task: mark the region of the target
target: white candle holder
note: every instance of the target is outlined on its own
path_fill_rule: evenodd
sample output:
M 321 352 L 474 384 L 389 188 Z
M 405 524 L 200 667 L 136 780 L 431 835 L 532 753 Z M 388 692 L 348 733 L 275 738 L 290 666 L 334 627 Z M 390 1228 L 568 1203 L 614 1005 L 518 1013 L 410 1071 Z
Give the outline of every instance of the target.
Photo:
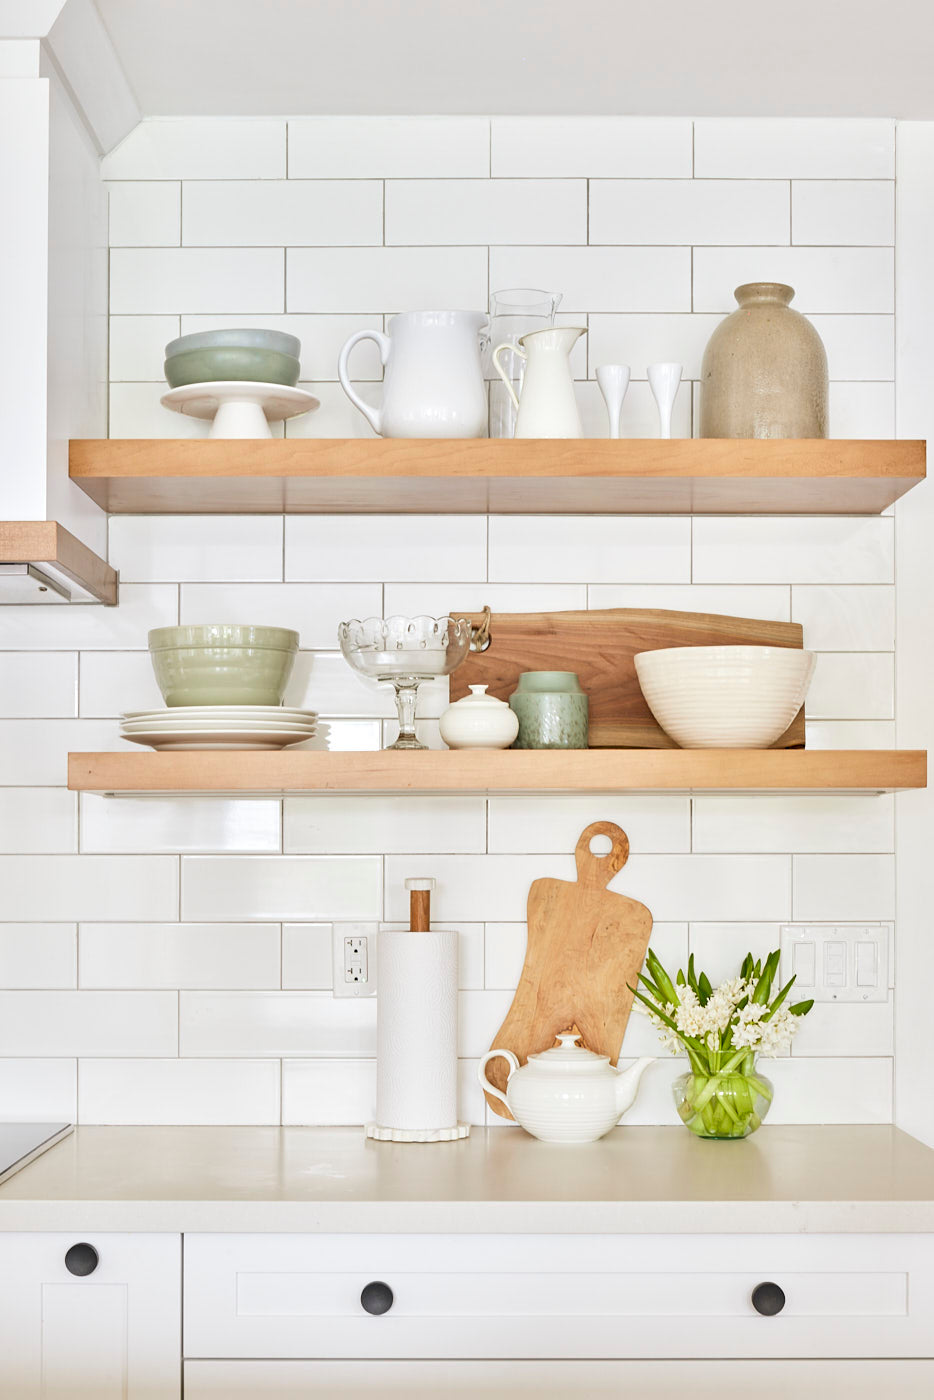
M 623 404 L 630 382 L 630 367 L 622 365 L 604 365 L 596 368 L 596 378 L 605 402 L 609 421 L 609 438 L 614 440 L 620 437 L 620 420 Z

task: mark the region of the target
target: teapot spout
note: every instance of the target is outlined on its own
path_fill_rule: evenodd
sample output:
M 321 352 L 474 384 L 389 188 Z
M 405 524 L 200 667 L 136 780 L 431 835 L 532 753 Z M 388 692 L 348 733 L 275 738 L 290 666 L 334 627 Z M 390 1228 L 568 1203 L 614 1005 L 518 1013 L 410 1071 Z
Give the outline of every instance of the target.
M 643 1074 L 648 1067 L 655 1062 L 655 1057 L 644 1057 L 639 1059 L 626 1070 L 617 1072 L 617 1079 L 615 1087 L 617 1113 L 621 1116 L 629 1109 L 635 1099 L 639 1084 Z

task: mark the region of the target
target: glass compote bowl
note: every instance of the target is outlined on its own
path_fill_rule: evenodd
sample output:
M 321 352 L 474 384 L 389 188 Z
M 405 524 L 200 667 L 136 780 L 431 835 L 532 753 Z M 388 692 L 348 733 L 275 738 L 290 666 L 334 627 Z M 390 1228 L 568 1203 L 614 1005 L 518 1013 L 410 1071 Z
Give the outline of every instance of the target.
M 471 623 L 466 619 L 394 616 L 387 618 L 353 619 L 339 625 L 338 636 L 343 656 L 353 668 L 368 678 L 394 686 L 399 722 L 399 736 L 391 749 L 417 750 L 427 748 L 416 738 L 415 727 L 417 692 L 420 683 L 453 672 L 466 656 L 471 642 Z

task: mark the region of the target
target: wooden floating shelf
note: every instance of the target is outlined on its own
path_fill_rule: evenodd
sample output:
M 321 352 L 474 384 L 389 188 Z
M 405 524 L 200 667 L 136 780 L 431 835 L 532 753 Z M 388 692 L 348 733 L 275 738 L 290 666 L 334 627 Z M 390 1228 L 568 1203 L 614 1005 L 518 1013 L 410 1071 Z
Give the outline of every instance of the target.
M 312 439 L 230 440 L 77 440 L 70 443 L 70 478 L 109 513 L 365 513 L 878 514 L 925 477 L 925 445 L 923 441 L 847 440 L 500 440 Z
M 315 751 L 138 753 L 114 752 L 69 754 L 68 789 L 113 795 L 220 794 L 239 796 L 308 793 L 553 793 L 662 792 L 877 793 L 926 787 L 926 752 L 908 750 L 603 750 L 565 751 L 441 751 L 319 752 Z
M 0 563 L 14 565 L 32 565 L 49 574 L 52 580 L 70 593 L 74 602 L 98 602 L 112 606 L 118 602 L 118 573 L 80 540 L 55 521 L 2 521 L 0 525 Z M 48 600 L 56 601 L 54 592 L 50 591 Z

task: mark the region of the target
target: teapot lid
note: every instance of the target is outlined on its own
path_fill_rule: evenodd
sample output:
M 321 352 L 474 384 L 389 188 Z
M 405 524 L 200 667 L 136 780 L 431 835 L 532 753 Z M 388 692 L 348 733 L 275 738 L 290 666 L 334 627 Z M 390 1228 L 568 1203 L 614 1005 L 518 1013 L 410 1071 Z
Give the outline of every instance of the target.
M 567 1032 L 559 1033 L 556 1038 L 561 1043 L 545 1051 L 530 1055 L 528 1059 L 538 1062 L 543 1068 L 561 1070 L 565 1069 L 588 1068 L 594 1069 L 609 1063 L 609 1057 L 597 1054 L 577 1043 L 581 1038 L 580 1032 L 575 1028 Z

